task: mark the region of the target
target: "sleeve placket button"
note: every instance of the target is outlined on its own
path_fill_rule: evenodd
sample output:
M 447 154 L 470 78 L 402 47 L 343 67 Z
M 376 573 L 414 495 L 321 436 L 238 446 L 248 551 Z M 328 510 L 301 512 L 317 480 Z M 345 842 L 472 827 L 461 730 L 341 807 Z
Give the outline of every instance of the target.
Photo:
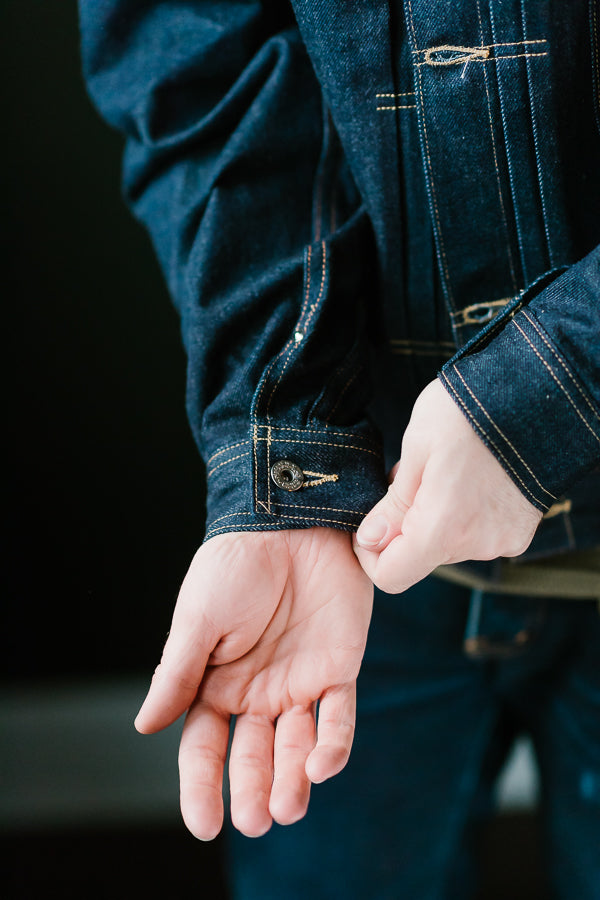
M 274 463 L 271 468 L 271 477 L 276 486 L 287 491 L 295 491 L 301 488 L 304 482 L 304 474 L 301 468 L 295 462 L 283 459 Z

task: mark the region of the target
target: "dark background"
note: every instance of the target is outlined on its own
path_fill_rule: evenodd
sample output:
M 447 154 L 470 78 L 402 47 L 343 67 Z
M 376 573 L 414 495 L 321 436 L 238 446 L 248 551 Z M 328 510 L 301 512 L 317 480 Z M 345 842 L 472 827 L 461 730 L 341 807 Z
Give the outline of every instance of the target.
M 181 578 L 204 533 L 204 475 L 186 420 L 184 409 L 185 365 L 177 321 L 146 235 L 125 209 L 120 196 L 121 138 L 104 126 L 87 98 L 80 71 L 76 0 L 0 0 L 2 250 L 4 405 L 8 529 L 4 558 L 2 675 L 6 693 L 40 688 L 45 698 L 75 687 L 149 678 L 159 658 Z M 221 899 L 220 842 L 200 845 L 177 822 L 91 823 L 88 811 L 81 821 L 18 825 L 3 822 L 3 897 L 24 900 L 41 896 L 68 898 L 173 898 L 193 894 Z M 47 765 L 40 729 L 39 768 Z M 18 738 L 3 733 L 8 746 Z
M 139 671 L 155 667 L 180 581 L 203 533 L 203 472 L 184 414 L 185 362 L 179 338 L 179 326 L 145 233 L 128 213 L 119 197 L 121 138 L 104 126 L 87 98 L 79 69 L 76 0 L 2 0 L 0 29 L 3 107 L 2 167 L 4 308 L 7 313 L 4 332 L 6 407 L 9 461 L 5 469 L 9 491 L 6 604 L 8 641 L 1 660 L 9 675 L 20 679 Z
M 87 98 L 79 69 L 76 0 L 0 0 L 0 64 L 2 71 L 1 195 L 3 200 L 2 274 L 4 326 L 7 516 L 8 531 L 4 565 L 2 670 L 7 691 L 32 685 L 52 694 L 53 687 L 149 677 L 160 655 L 181 578 L 203 534 L 205 478 L 184 415 L 185 364 L 178 325 L 146 235 L 126 211 L 119 194 L 121 140 L 100 121 Z M 98 898 L 208 896 L 223 898 L 221 844 L 200 845 L 179 824 L 123 826 L 116 823 L 93 826 L 85 825 L 3 828 L 3 849 L 8 853 L 2 891 L 11 900 L 48 896 Z M 481 897 L 535 898 L 536 843 L 529 816 L 518 816 L 493 824 L 486 839 L 486 884 Z

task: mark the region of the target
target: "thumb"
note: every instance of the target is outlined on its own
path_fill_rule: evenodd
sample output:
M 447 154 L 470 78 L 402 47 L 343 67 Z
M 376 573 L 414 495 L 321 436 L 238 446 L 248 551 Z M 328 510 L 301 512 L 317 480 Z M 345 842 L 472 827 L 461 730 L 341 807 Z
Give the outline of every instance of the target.
M 363 549 L 380 552 L 397 536 L 402 533 L 402 524 L 406 513 L 412 504 L 420 483 L 421 467 L 415 465 L 411 459 L 403 454 L 402 458 L 394 468 L 395 474 L 386 494 L 367 515 L 359 527 L 356 536 L 356 543 Z

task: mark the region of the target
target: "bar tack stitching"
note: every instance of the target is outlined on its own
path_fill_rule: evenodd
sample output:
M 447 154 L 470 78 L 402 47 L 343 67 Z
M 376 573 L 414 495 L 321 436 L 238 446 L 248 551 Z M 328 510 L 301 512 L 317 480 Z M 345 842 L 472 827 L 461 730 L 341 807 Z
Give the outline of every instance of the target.
M 312 478 L 314 480 L 304 482 L 303 487 L 304 488 L 316 487 L 325 483 L 338 481 L 339 477 L 337 473 L 328 474 L 309 471 L 305 470 L 303 474 Z
M 475 324 L 481 324 L 478 320 L 470 318 L 470 314 L 478 310 L 487 308 L 504 307 L 514 298 L 508 297 L 485 302 L 484 301 L 473 304 L 449 314 L 452 319 L 460 319 L 461 321 L 457 323 L 458 325 Z

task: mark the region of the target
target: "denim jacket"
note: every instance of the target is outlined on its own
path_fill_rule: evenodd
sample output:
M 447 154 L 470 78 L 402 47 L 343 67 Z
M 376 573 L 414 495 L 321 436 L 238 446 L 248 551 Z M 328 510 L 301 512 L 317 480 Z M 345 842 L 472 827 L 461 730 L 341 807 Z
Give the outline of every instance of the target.
M 529 556 L 600 543 L 600 1 L 596 0 L 207 0 L 80 0 L 84 70 L 92 98 L 106 119 L 125 133 L 124 186 L 128 202 L 149 230 L 181 319 L 188 360 L 187 407 L 192 430 L 208 469 L 207 537 L 224 532 L 326 526 L 352 530 L 386 489 L 385 469 L 399 456 L 401 437 L 418 391 L 437 374 L 472 425 L 526 497 L 545 514 Z

